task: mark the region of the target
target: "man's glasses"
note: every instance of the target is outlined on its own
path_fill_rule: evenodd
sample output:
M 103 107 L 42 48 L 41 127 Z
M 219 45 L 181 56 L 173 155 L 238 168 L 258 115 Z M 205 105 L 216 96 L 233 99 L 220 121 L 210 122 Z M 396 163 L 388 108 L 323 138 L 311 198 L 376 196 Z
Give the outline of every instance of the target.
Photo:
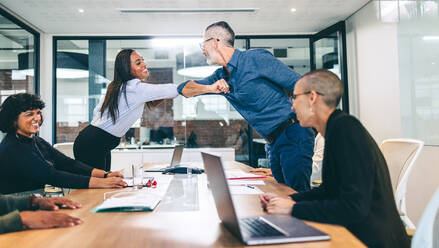
M 202 51 L 203 49 L 204 51 L 205 45 L 205 43 L 210 41 L 211 40 L 215 39 L 212 37 L 212 38 L 207 39 L 202 42 L 199 43 L 199 45 Z M 219 39 L 217 39 L 215 40 L 219 41 Z
M 289 98 L 290 102 L 293 102 L 297 97 L 298 96 L 303 95 L 307 95 L 311 93 L 311 91 L 306 91 L 306 92 L 295 94 L 290 95 Z M 319 92 L 316 92 L 316 94 L 323 96 L 324 96 L 324 94 Z

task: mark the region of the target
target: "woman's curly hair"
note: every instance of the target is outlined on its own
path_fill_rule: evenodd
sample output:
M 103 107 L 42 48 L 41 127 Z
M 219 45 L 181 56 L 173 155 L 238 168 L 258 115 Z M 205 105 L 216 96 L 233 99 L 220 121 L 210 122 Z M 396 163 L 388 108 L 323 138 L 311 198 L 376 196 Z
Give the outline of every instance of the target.
M 20 94 L 15 94 L 8 97 L 3 103 L 0 107 L 0 131 L 7 133 L 11 133 L 16 132 L 17 127 L 16 126 L 16 122 L 20 113 L 25 112 L 29 110 L 42 109 L 45 107 L 45 103 L 36 95 L 27 93 L 18 93 Z M 41 119 L 40 127 L 41 125 L 44 119 Z

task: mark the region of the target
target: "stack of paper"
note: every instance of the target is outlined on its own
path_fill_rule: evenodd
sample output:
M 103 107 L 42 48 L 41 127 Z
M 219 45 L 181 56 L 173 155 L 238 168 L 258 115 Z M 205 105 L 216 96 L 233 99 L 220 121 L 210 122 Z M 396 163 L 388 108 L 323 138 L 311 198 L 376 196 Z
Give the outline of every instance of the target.
M 254 179 L 261 178 L 265 178 L 268 176 L 263 176 L 250 173 L 237 169 L 232 169 L 234 170 L 226 170 L 225 172 L 227 179 L 231 180 L 238 179 Z

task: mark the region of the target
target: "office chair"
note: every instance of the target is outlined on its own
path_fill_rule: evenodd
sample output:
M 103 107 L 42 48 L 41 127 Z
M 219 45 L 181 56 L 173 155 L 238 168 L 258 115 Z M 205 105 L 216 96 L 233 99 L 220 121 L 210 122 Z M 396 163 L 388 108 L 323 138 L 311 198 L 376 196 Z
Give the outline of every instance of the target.
M 422 141 L 411 139 L 387 139 L 382 142 L 380 147 L 388 166 L 390 174 L 392 186 L 395 197 L 396 204 L 401 218 L 407 229 L 415 229 L 415 226 L 407 215 L 406 206 L 406 199 L 407 181 L 414 164 L 420 153 L 424 144 Z
M 58 143 L 53 145 L 53 147 L 65 155 L 73 159 L 74 159 L 73 147 L 74 143 L 72 142 L 68 142 L 64 143 Z
M 53 145 L 53 147 L 65 155 L 73 159 L 74 159 L 73 147 L 74 143 L 72 142 L 67 142 L 63 143 L 58 143 Z M 63 195 L 66 195 L 72 192 L 74 190 L 72 189 L 66 188 L 62 188 Z M 51 186 L 52 187 L 47 187 L 49 191 L 53 191 L 55 193 L 60 193 L 59 188 Z
M 439 188 L 438 188 L 427 206 L 422 216 L 412 240 L 411 245 L 412 248 L 439 248 Z

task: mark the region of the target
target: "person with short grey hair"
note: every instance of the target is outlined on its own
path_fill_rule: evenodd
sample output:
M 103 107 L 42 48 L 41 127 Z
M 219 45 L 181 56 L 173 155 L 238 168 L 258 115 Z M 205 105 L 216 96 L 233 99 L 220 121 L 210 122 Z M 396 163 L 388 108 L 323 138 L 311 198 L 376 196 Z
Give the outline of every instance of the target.
M 223 95 L 230 103 L 243 117 L 268 143 L 267 147 L 272 173 L 276 180 L 289 186 L 298 191 L 303 191 L 309 189 L 314 142 L 314 135 L 311 129 L 302 127 L 296 122 L 295 114 L 291 109 L 291 104 L 285 91 L 292 91 L 300 75 L 277 59 L 269 52 L 263 49 L 254 49 L 243 51 L 234 48 L 235 33 L 227 22 L 221 21 L 209 25 L 204 32 L 204 40 L 200 45 L 203 54 L 206 58 L 208 64 L 215 64 L 223 66 L 208 77 L 200 80 L 189 80 L 179 85 L 178 89 L 179 93 L 186 97 L 192 97 L 205 94 L 216 94 Z
M 300 125 L 307 127 L 314 127 L 325 139 L 325 148 L 322 169 L 322 184 L 317 188 L 304 192 L 293 194 L 288 198 L 283 198 L 271 193 L 264 194 L 260 196 L 262 208 L 270 214 L 287 214 L 306 220 L 341 225 L 345 227 L 369 247 L 409 247 L 409 242 L 404 227 L 397 210 L 390 180 L 390 176 L 386 162 L 378 146 L 370 134 L 356 118 L 336 108 L 343 93 L 343 85 L 335 74 L 327 70 L 317 70 L 306 74 L 297 82 L 293 93 L 294 103 L 292 108 L 296 111 Z

